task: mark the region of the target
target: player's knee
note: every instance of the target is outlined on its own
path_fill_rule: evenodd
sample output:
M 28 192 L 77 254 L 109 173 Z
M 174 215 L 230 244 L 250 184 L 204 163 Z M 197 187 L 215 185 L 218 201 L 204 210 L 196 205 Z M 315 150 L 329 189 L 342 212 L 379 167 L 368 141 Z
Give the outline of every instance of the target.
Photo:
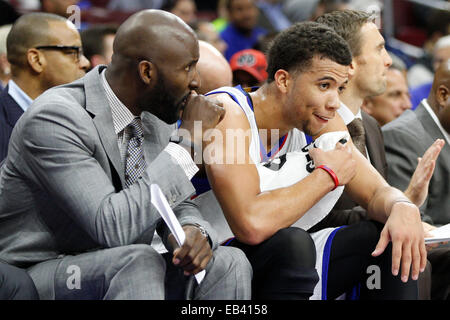
M 300 228 L 290 227 L 291 228 L 280 229 L 273 237 L 273 250 L 277 250 L 277 255 L 280 263 L 293 264 L 305 267 L 314 267 L 316 260 L 316 251 L 314 242 L 309 233 Z

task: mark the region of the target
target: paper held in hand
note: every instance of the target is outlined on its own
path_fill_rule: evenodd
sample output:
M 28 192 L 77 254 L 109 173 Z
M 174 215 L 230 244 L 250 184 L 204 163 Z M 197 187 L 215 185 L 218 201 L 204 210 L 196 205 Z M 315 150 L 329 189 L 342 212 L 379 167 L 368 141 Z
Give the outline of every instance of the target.
M 425 238 L 425 244 L 429 244 L 433 243 L 440 242 L 450 241 L 450 223 L 435 229 L 429 232 L 432 236 L 432 237 Z
M 185 233 L 183 229 L 167 201 L 167 200 L 158 185 L 152 183 L 151 188 L 151 202 L 156 208 L 164 220 L 166 224 L 169 228 L 171 232 L 174 236 L 179 246 L 183 245 L 185 238 Z M 198 284 L 200 284 L 204 277 L 206 272 L 203 270 L 195 275 Z

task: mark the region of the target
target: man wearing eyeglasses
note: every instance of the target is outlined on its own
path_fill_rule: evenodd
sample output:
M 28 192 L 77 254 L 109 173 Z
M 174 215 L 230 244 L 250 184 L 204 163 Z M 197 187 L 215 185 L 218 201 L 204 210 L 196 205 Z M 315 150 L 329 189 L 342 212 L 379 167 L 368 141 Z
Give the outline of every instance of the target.
M 12 77 L 7 86 L 0 95 L 0 162 L 6 157 L 10 137 L 15 123 L 37 97 L 49 88 L 74 81 L 84 75 L 89 66 L 89 62 L 83 54 L 80 35 L 74 25 L 67 19 L 53 14 L 43 13 L 33 13 L 24 15 L 15 22 L 7 38 L 7 56 L 11 66 Z

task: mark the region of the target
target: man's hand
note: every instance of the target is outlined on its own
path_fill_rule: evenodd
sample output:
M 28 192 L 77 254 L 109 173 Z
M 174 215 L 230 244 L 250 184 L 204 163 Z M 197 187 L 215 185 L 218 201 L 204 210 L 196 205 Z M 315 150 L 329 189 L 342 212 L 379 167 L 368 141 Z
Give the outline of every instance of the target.
M 429 183 L 434 171 L 435 165 L 436 160 L 440 153 L 445 143 L 443 139 L 437 139 L 427 150 L 424 154 L 422 158 L 418 157 L 418 164 L 414 173 L 410 181 L 408 188 L 404 192 L 407 197 L 415 204 L 419 207 L 423 204 L 428 194 L 428 189 Z
M 321 165 L 325 165 L 332 169 L 338 178 L 339 182 L 339 185 L 343 185 L 347 184 L 351 180 L 352 180 L 356 173 L 356 165 L 355 161 L 352 157 L 352 149 L 350 145 L 343 145 L 338 142 L 335 149 L 328 151 L 324 151 L 318 148 L 314 148 L 309 151 L 310 155 L 314 161 L 316 167 Z
M 181 130 L 187 130 L 190 136 L 191 141 L 198 146 L 206 147 L 206 144 L 209 139 L 203 139 L 204 133 L 209 129 L 214 129 L 221 120 L 225 117 L 225 110 L 222 105 L 223 104 L 202 95 L 198 95 L 193 91 L 187 100 L 185 109 L 183 110 L 182 119 L 182 123 L 180 127 Z
M 411 268 L 412 280 L 417 280 L 420 272 L 424 271 L 426 265 L 426 261 L 427 254 L 424 241 L 424 231 L 419 212 L 417 206 L 407 202 L 396 202 L 392 207 L 389 217 L 381 233 L 379 241 L 372 255 L 377 256 L 383 253 L 389 242 L 392 241 L 392 273 L 395 277 L 399 272 L 401 263 L 401 278 L 403 282 L 407 282 Z
M 206 268 L 206 267 L 212 256 L 212 250 L 207 239 L 196 226 L 190 225 L 184 225 L 183 229 L 186 235 L 185 241 L 181 247 L 179 247 L 173 235 L 169 234 L 169 241 L 173 248 L 174 248 L 172 262 L 177 266 L 183 268 L 185 275 L 191 275 L 196 274 Z

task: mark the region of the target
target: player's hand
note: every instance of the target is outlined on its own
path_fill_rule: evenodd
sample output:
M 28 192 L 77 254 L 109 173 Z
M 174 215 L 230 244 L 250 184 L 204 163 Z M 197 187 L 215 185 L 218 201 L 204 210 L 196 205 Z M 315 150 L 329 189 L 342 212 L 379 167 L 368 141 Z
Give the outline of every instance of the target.
M 335 149 L 328 151 L 324 151 L 318 148 L 313 148 L 308 152 L 314 161 L 316 168 L 321 165 L 325 165 L 332 169 L 338 178 L 339 182 L 339 185 L 344 185 L 352 180 L 356 173 L 356 163 L 352 156 L 352 150 L 351 146 L 346 144 L 344 145 L 338 142 Z
M 392 275 L 397 276 L 401 270 L 401 280 L 407 283 L 411 269 L 411 276 L 413 280 L 417 280 L 420 272 L 424 271 L 427 260 L 427 253 L 424 241 L 424 231 L 418 208 L 413 204 L 406 202 L 398 202 L 393 205 L 388 219 L 381 233 L 379 241 L 372 255 L 377 256 L 383 253 L 389 242 L 392 241 Z

